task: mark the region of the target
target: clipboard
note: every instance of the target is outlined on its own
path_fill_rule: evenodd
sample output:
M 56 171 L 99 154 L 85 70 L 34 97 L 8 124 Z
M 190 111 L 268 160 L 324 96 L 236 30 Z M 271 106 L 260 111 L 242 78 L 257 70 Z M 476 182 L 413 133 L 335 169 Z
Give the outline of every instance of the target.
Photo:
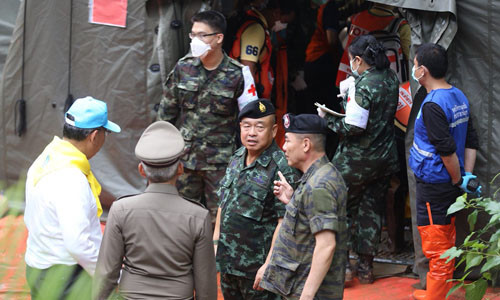
M 315 106 L 316 106 L 320 108 L 322 110 L 332 115 L 339 117 L 345 117 L 345 114 L 342 114 L 332 110 L 328 108 L 324 105 L 317 102 L 316 101 Z

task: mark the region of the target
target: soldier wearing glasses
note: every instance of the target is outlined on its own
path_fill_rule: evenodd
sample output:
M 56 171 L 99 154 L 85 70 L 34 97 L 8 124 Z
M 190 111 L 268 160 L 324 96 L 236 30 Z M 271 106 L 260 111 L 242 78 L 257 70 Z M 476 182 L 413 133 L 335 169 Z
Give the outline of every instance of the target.
M 164 120 L 176 125 L 185 140 L 186 152 L 182 159 L 185 172 L 179 179 L 177 184 L 180 194 L 185 197 L 200 201 L 204 199 L 212 215 L 213 223 L 217 212 L 216 196 L 215 192 L 220 180 L 224 175 L 226 166 L 235 148 L 238 110 L 247 103 L 257 99 L 255 87 L 249 68 L 228 57 L 222 50 L 226 21 L 223 15 L 216 11 L 206 11 L 195 14 L 192 19 L 193 25 L 190 35 L 191 41 L 191 53 L 179 60 L 167 79 L 165 92 L 160 103 L 157 119 Z

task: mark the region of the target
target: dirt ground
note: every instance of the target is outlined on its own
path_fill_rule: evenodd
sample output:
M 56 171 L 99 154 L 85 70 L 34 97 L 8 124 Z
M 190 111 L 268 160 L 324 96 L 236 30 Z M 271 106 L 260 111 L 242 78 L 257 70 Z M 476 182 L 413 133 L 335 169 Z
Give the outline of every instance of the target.
M 26 247 L 27 231 L 24 225 L 22 216 L 8 216 L 0 219 L 0 299 L 9 299 L 24 300 L 31 299 L 25 277 L 25 271 L 24 254 Z M 412 299 L 412 293 L 414 288 L 411 286 L 419 281 L 411 275 L 405 274 L 406 266 L 375 263 L 375 274 L 377 279 L 374 284 L 368 285 L 361 285 L 356 279 L 350 284 L 346 285 L 344 292 L 344 300 L 405 300 Z M 494 290 L 490 288 L 487 294 L 483 299 L 488 300 L 500 300 L 500 290 Z M 465 299 L 465 292 L 459 289 L 449 300 L 460 300 Z M 219 295 L 218 300 L 224 300 L 219 289 Z

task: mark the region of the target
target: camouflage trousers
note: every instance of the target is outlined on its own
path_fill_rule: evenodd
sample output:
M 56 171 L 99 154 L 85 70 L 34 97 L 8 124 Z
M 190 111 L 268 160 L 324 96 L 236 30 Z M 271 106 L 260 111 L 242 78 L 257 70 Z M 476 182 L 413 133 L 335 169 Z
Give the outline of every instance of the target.
M 281 296 L 275 294 L 265 290 L 261 291 L 254 290 L 253 287 L 254 279 L 246 278 L 225 273 L 221 275 L 221 289 L 223 294 L 224 300 L 280 300 Z
M 176 185 L 181 196 L 200 202 L 208 208 L 211 214 L 213 224 L 215 224 L 215 220 L 218 208 L 218 197 L 216 193 L 219 187 L 219 183 L 225 174 L 225 169 L 223 169 L 212 171 L 208 171 L 184 169 L 184 173 L 178 179 Z
M 359 254 L 363 254 L 375 256 L 378 249 L 381 233 L 382 224 L 385 208 L 387 189 L 388 191 L 391 175 L 368 183 L 357 185 L 348 184 L 347 214 L 349 229 L 349 248 Z

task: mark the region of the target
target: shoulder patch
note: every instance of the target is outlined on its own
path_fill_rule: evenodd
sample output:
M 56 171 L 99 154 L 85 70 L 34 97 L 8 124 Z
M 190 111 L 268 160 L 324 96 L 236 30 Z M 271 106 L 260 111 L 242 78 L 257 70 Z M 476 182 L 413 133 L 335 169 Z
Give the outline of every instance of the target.
M 230 57 L 229 58 L 229 62 L 241 69 L 245 66 L 244 65 L 238 61 Z
M 193 199 L 192 199 L 185 197 L 181 197 L 184 199 L 203 208 L 206 209 L 207 209 L 203 204 Z
M 289 168 L 287 160 L 283 151 L 279 150 L 272 152 L 272 157 L 278 167 L 279 170 L 282 171 L 287 171 L 291 168 Z

